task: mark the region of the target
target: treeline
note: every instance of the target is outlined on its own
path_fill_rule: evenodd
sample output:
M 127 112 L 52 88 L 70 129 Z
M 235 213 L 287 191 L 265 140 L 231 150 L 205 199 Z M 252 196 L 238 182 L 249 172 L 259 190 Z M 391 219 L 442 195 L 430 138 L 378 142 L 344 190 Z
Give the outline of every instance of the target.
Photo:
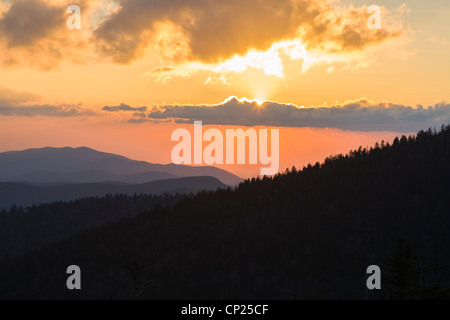
M 414 136 L 397 138 L 390 144 L 383 142 L 369 149 L 360 148 L 347 154 L 330 157 L 321 164 L 310 165 L 300 170 L 293 168 L 272 178 L 266 177 L 245 181 L 238 188 L 199 193 L 185 198 L 173 206 L 160 205 L 135 217 L 90 230 L 18 258 L 5 260 L 1 266 L 0 298 L 169 299 L 401 299 L 449 298 L 447 288 L 450 283 L 450 146 L 450 126 L 438 132 L 423 131 Z M 66 267 L 73 264 L 80 266 L 82 273 L 82 291 L 66 290 Z M 382 268 L 382 291 L 370 291 L 366 289 L 367 267 L 376 264 Z
M 69 202 L 56 202 L 23 208 L 14 205 L 8 210 L 0 210 L 0 259 L 6 256 L 13 257 L 38 248 L 57 240 L 63 239 L 82 231 L 124 218 L 131 218 L 143 211 L 152 209 L 158 204 L 162 205 L 173 204 L 183 198 L 179 195 L 164 195 L 160 196 L 148 195 L 137 195 L 131 196 L 116 194 L 103 197 L 92 197 Z

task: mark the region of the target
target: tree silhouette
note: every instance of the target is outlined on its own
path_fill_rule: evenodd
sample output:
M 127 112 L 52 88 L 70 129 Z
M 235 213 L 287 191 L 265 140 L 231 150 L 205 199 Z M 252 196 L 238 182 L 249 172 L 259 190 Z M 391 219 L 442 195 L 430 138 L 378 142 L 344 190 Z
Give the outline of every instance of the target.
M 408 242 L 402 239 L 397 239 L 397 248 L 392 258 L 386 260 L 385 266 L 386 273 L 385 282 L 388 289 L 386 294 L 388 299 L 401 300 L 410 299 L 414 297 L 414 293 L 419 284 L 417 265 L 416 259 Z

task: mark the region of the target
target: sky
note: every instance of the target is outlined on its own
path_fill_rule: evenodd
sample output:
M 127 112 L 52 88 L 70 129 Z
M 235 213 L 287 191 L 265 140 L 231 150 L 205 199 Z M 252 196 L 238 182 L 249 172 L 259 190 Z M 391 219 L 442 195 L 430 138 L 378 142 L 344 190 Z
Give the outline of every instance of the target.
M 280 170 L 293 165 L 300 167 L 310 162 L 322 161 L 328 155 L 342 153 L 383 140 L 389 141 L 398 136 L 450 122 L 450 3 L 446 0 L 423 1 L 269 0 L 0 0 L 0 151 L 49 146 L 85 146 L 155 163 L 171 163 L 171 133 L 178 128 L 193 130 L 193 121 L 203 121 L 205 129 L 214 128 L 224 131 L 229 128 L 278 128 L 280 132 Z M 71 4 L 81 8 L 81 30 L 69 29 L 66 22 L 72 14 L 66 11 Z M 369 29 L 367 22 L 371 15 L 366 9 L 374 4 L 381 9 L 381 29 Z M 221 165 L 225 169 L 246 177 L 259 174 L 256 166 Z

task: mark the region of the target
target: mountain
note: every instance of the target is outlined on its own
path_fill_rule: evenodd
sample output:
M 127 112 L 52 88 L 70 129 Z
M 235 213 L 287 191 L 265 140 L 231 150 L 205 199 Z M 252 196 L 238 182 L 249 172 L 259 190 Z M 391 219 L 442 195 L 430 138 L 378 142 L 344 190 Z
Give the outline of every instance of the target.
M 76 183 L 86 183 L 113 182 L 131 184 L 136 184 L 154 181 L 155 180 L 160 180 L 178 178 L 175 175 L 164 172 L 157 172 L 153 171 L 137 173 L 138 174 L 122 175 L 118 175 L 104 171 L 93 171 L 71 172 L 34 171 L 17 176 L 3 179 L 15 182 L 21 182 L 33 185 L 56 185 Z
M 240 183 L 242 179 L 226 171 L 213 167 L 195 167 L 170 164 L 164 165 L 132 160 L 119 155 L 101 152 L 86 147 L 76 148 L 48 148 L 22 150 L 0 153 L 0 181 L 9 182 L 22 182 L 36 184 L 85 183 L 112 181 L 136 184 L 165 179 L 199 176 L 211 176 L 228 185 L 235 185 Z
M 71 201 L 77 199 L 89 197 L 101 197 L 110 194 L 121 194 L 125 195 L 142 194 L 152 194 L 157 195 L 167 193 L 172 194 L 181 193 L 194 193 L 203 190 L 213 190 L 228 187 L 217 179 L 212 177 L 189 177 L 183 178 L 153 181 L 148 183 L 131 185 L 112 183 L 69 184 L 53 186 L 34 186 L 21 183 L 7 182 L 0 182 L 0 209 L 4 208 L 8 208 L 13 205 L 26 207 L 43 203 L 61 201 Z
M 414 136 L 397 138 L 390 144 L 376 144 L 374 148 L 352 150 L 348 154 L 329 157 L 321 164 L 309 165 L 300 170 L 294 168 L 276 176 L 247 180 L 238 187 L 199 193 L 182 199 L 172 206 L 157 206 L 129 219 L 125 219 L 83 232 L 20 257 L 4 259 L 0 266 L 0 299 L 32 298 L 37 299 L 206 299 L 450 299 L 450 273 L 450 125 L 439 132 L 423 131 Z M 74 263 L 81 268 L 83 290 L 66 290 L 66 268 Z M 372 264 L 381 267 L 381 290 L 368 291 L 366 284 L 368 277 L 367 270 Z M 16 235 L 21 226 L 11 221 L 2 224 L 5 234 Z M 73 204 L 73 209 L 95 213 L 96 209 Z M 16 213 L 11 210 L 0 215 L 8 218 Z M 58 208 L 50 204 L 46 210 L 51 213 Z

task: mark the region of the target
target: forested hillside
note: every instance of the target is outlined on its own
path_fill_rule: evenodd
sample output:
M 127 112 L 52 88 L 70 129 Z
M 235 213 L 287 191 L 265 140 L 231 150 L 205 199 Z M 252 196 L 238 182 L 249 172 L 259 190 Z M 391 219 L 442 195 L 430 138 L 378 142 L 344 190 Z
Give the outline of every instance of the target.
M 151 209 L 157 205 L 173 204 L 182 199 L 182 195 L 139 195 L 129 196 L 116 194 L 103 197 L 91 197 L 69 202 L 56 202 L 23 208 L 14 205 L 8 210 L 0 210 L 0 259 L 6 256 L 13 257 L 43 246 L 54 241 L 63 239 L 82 231 L 124 218 L 131 218 L 143 211 Z
M 311 165 L 300 170 L 294 168 L 272 178 L 255 179 L 242 183 L 238 188 L 201 193 L 183 199 L 174 206 L 159 206 L 132 218 L 87 231 L 19 258 L 5 260 L 1 266 L 0 298 L 63 298 L 218 299 L 360 299 L 447 298 L 450 281 L 450 127 L 443 127 L 440 132 L 421 132 L 415 137 L 402 137 L 389 144 L 383 142 L 368 150 L 363 148 L 329 158 L 322 164 Z M 69 291 L 66 287 L 66 267 L 74 264 L 80 266 L 82 273 L 82 291 Z M 382 268 L 382 291 L 369 292 L 366 287 L 367 267 L 374 264 Z

